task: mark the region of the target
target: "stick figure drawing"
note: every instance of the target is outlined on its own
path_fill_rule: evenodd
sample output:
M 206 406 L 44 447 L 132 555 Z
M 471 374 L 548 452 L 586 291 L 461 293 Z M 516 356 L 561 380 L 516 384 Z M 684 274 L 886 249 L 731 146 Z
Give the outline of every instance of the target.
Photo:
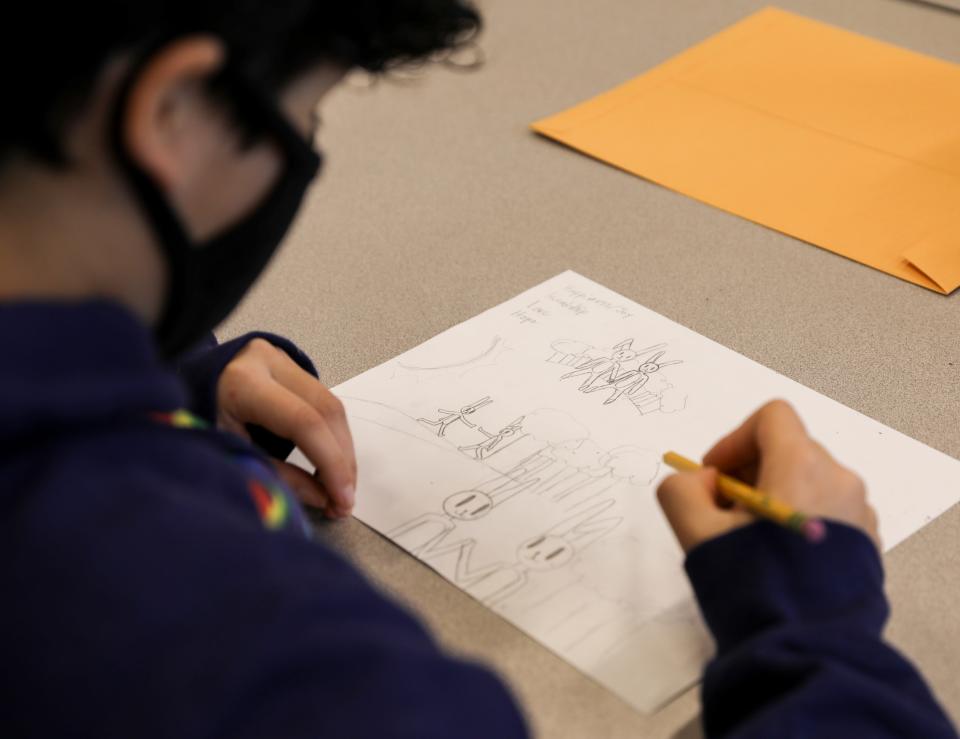
M 453 411 L 440 408 L 438 411 L 441 415 L 438 420 L 434 421 L 423 418 L 416 419 L 422 424 L 431 427 L 436 427 L 436 435 L 443 438 L 450 426 L 458 422 L 471 429 L 477 426 L 468 420 L 467 416 L 471 415 L 481 408 L 493 402 L 489 397 L 484 397 L 477 401 L 468 405 L 461 407 L 459 410 Z
M 487 438 L 476 444 L 458 447 L 461 452 L 471 452 L 476 459 L 482 460 L 503 449 L 510 444 L 501 444 L 507 439 L 515 438 L 522 429 L 523 415 L 502 428 L 495 434 L 488 433 L 481 425 L 477 430 Z
M 415 556 L 425 559 L 440 546 L 457 527 L 459 522 L 471 522 L 489 515 L 494 509 L 514 496 L 535 484 L 537 481 L 515 481 L 508 478 L 497 481 L 497 485 L 486 490 L 480 489 L 472 489 L 456 492 L 445 498 L 442 504 L 442 512 L 431 512 L 423 514 L 402 524 L 387 532 L 387 536 Z
M 554 341 L 551 345 L 551 353 L 545 361 L 575 368 L 559 377 L 561 382 L 575 378 L 581 379 L 577 390 L 582 393 L 608 392 L 602 405 L 612 405 L 624 397 L 642 416 L 654 412 L 671 413 L 686 407 L 686 395 L 666 381 L 650 384 L 649 381 L 654 374 L 661 378 L 663 368 L 683 363 L 678 359 L 662 360 L 669 346 L 663 343 L 648 346 L 642 349 L 633 349 L 634 339 L 626 339 L 607 349 L 597 349 L 583 342 L 567 340 Z
M 624 520 L 618 516 L 600 517 L 615 504 L 615 500 L 609 499 L 594 504 L 583 511 L 523 541 L 517 548 L 514 561 L 475 567 L 471 561 L 477 541 L 471 538 L 443 547 L 436 548 L 429 556 L 420 556 L 426 561 L 457 553 L 453 579 L 461 588 L 488 605 L 501 603 L 522 589 L 528 582 L 531 574 L 557 569 L 571 562 L 583 550 L 615 529 Z

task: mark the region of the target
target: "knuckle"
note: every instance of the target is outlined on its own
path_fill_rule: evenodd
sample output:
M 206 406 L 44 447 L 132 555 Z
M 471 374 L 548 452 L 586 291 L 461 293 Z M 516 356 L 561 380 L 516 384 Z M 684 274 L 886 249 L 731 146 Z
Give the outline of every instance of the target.
M 678 474 L 672 474 L 663 480 L 656 492 L 658 502 L 662 505 L 668 504 L 675 499 L 680 492 L 680 478 Z
M 335 396 L 326 389 L 321 387 L 321 389 L 317 396 L 316 405 L 320 411 L 324 415 L 338 418 L 345 417 L 345 408 L 342 402 Z
M 262 357 L 270 357 L 278 350 L 268 341 L 261 337 L 251 339 L 245 348 L 246 351 L 255 356 Z
M 855 473 L 849 469 L 844 467 L 838 467 L 833 478 L 836 489 L 839 493 L 846 496 L 852 501 L 860 505 L 866 505 L 867 497 L 867 492 L 863 480 Z
M 761 409 L 761 411 L 768 415 L 780 415 L 786 413 L 793 413 L 794 411 L 792 405 L 787 401 L 780 398 L 776 398 L 766 403 Z
M 240 359 L 236 359 L 226 365 L 221 373 L 220 379 L 220 383 L 229 386 L 240 386 L 248 384 L 252 380 L 253 374 L 248 364 Z
M 794 464 L 804 469 L 816 467 L 822 460 L 822 451 L 816 443 L 811 441 L 795 444 L 793 450 L 793 460 Z
M 293 413 L 291 420 L 295 428 L 302 433 L 307 434 L 315 433 L 325 426 L 324 422 L 318 413 L 311 407 L 304 405 L 300 405 Z
M 343 418 L 347 417 L 345 407 L 342 401 L 334 395 L 330 394 L 331 411 L 338 417 Z
M 661 505 L 671 497 L 672 493 L 672 476 L 665 479 L 657 489 L 656 494 L 657 500 Z

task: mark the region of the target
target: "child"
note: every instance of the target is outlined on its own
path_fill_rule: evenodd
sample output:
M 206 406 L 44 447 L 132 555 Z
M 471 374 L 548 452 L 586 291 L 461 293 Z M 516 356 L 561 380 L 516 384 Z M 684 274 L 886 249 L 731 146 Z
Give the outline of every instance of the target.
M 4 73 L 7 101 L 0 123 L 0 551 L 3 700 L 0 734 L 5 737 L 516 737 L 525 735 L 523 720 L 506 689 L 484 668 L 445 656 L 412 616 L 380 595 L 346 562 L 308 538 L 306 521 L 267 456 L 286 457 L 294 440 L 321 469 L 318 481 L 287 465 L 278 469 L 288 485 L 332 516 L 346 516 L 353 502 L 355 461 L 342 407 L 315 379 L 310 362 L 286 341 L 267 335 L 248 336 L 217 347 L 204 339 L 257 277 L 283 235 L 319 165 L 310 130 L 317 101 L 353 66 L 375 71 L 452 47 L 477 30 L 477 14 L 459 0 L 291 0 L 145 0 L 129 4 L 93 0 L 63 5 L 27 4 L 5 20 Z
M 309 528 L 289 490 L 337 518 L 353 506 L 357 467 L 342 405 L 317 382 L 309 360 L 282 338 L 256 333 L 219 346 L 206 338 L 263 269 L 286 230 L 321 162 L 311 145 L 314 105 L 353 67 L 377 71 L 454 47 L 478 29 L 478 16 L 461 0 L 368 0 L 312 1 L 143 0 L 134 5 L 93 0 L 65 5 L 27 4 L 7 21 L 3 57 L 7 106 L 0 124 L 0 560 L 3 692 L 0 735 L 14 737 L 517 737 L 526 734 L 522 718 L 506 689 L 485 669 L 444 655 L 420 626 L 337 556 L 309 538 Z M 718 446 L 706 461 L 728 470 L 759 465 L 759 484 L 805 508 L 840 521 L 817 549 L 715 503 L 711 473 L 670 477 L 661 490 L 662 503 L 689 556 L 687 565 L 720 650 L 705 680 L 705 719 L 711 735 L 950 736 L 952 731 L 917 675 L 877 636 L 885 613 L 877 554 L 866 535 L 876 529 L 857 482 L 809 441 L 790 410 L 775 403 Z M 294 442 L 319 468 L 316 479 L 282 461 Z

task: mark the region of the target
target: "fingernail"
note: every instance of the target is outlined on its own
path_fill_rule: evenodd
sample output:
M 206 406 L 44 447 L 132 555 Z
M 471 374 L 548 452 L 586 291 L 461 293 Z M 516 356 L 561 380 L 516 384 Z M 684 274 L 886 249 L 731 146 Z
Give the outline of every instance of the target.
M 342 489 L 342 495 L 343 499 L 347 502 L 350 508 L 352 508 L 355 502 L 355 489 L 353 485 L 348 485 Z

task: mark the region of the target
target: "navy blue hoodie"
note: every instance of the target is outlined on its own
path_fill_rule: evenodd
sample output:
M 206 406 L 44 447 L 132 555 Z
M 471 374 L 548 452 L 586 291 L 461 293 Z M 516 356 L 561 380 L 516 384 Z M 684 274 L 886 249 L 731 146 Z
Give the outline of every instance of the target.
M 129 313 L 110 303 L 0 303 L 0 704 L 0 737 L 194 738 L 313 737 L 524 737 L 524 720 L 503 685 L 485 669 L 444 655 L 412 616 L 384 597 L 340 557 L 312 539 L 300 508 L 271 474 L 265 451 L 283 457 L 290 445 L 261 431 L 254 435 L 261 452 L 236 437 L 192 425 L 186 416 L 169 415 L 185 406 L 212 423 L 218 373 L 250 337 L 194 351 L 174 372 L 157 360 L 150 335 Z M 787 533 L 761 523 L 707 543 L 690 554 L 687 566 L 707 621 L 718 638 L 718 655 L 707 670 L 703 696 L 707 731 L 711 736 L 754 737 L 954 736 L 952 729 L 914 669 L 879 639 L 886 612 L 879 559 L 863 534 L 833 525 L 826 543 L 813 549 Z M 281 338 L 266 336 L 309 370 L 309 360 Z

